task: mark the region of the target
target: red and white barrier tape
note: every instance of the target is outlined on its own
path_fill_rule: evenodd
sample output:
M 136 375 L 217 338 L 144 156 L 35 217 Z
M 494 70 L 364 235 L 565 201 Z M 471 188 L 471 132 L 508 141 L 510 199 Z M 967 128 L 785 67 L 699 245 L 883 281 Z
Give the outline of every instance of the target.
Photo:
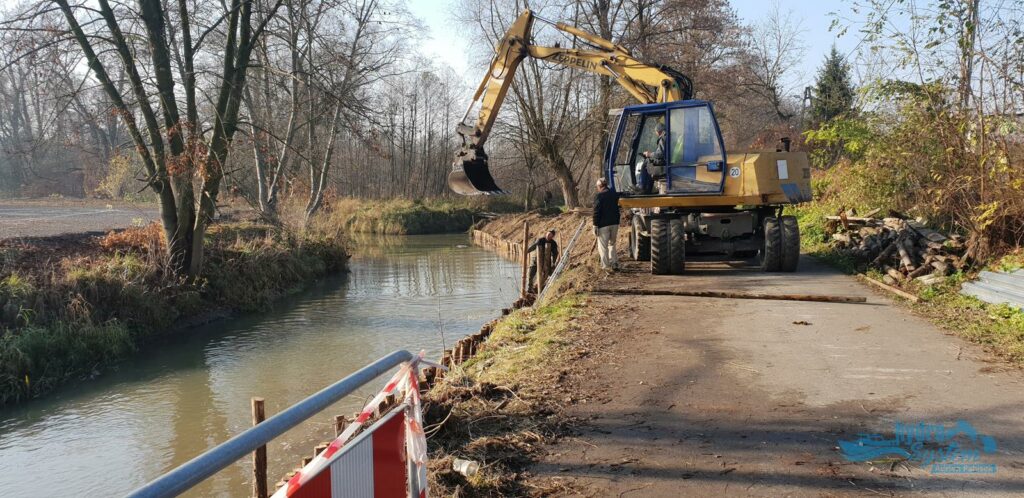
M 290 479 L 287 485 L 274 492 L 273 498 L 284 498 L 292 496 L 300 487 L 328 467 L 332 456 L 337 453 L 352 436 L 373 414 L 382 401 L 388 396 L 400 392 L 406 392 L 403 401 L 407 404 L 405 420 L 406 457 L 415 464 L 417 469 L 416 475 L 408 478 L 419 480 L 420 496 L 425 498 L 427 487 L 425 473 L 421 471 L 427 462 L 427 446 L 423 426 L 418 376 L 420 368 L 429 367 L 447 370 L 444 366 L 424 359 L 425 352 L 421 351 L 411 362 L 404 363 L 386 385 L 363 409 L 352 423 L 322 452 L 314 458 Z

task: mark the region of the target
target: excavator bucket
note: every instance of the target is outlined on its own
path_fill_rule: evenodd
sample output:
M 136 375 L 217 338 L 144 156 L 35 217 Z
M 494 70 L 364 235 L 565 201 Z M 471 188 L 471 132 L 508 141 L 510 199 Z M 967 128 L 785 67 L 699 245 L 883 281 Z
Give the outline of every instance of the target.
M 448 185 L 455 192 L 461 195 L 488 195 L 505 194 L 496 184 L 489 171 L 486 154 L 480 152 L 474 157 L 467 158 L 463 156 L 456 159 L 452 169 L 448 176 Z

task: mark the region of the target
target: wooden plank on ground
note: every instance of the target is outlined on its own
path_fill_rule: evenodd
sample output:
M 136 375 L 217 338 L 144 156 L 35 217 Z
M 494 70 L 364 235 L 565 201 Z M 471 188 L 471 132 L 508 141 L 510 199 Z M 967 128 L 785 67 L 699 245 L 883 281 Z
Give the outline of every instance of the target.
M 867 303 L 866 297 L 856 296 L 796 294 L 743 293 L 727 291 L 698 291 L 676 290 L 642 289 L 629 288 L 623 289 L 602 288 L 593 290 L 592 293 L 603 294 L 636 295 L 669 296 L 699 297 L 716 298 L 741 299 L 778 300 L 821 302 L 850 303 Z

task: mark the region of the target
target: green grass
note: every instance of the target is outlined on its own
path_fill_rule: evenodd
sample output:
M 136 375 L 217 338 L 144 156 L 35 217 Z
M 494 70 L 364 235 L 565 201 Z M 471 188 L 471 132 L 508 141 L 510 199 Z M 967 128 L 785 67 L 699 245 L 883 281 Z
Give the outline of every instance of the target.
M 798 221 L 800 231 L 801 247 L 802 251 L 846 273 L 851 274 L 857 273 L 858 269 L 856 261 L 840 251 L 835 250 L 824 229 L 826 217 L 835 213 L 834 206 L 811 203 L 799 206 L 786 208 L 785 214 L 795 216 Z
M 477 381 L 499 384 L 518 384 L 527 381 L 533 374 L 550 367 L 559 347 L 567 344 L 568 338 L 566 334 L 572 320 L 582 313 L 582 299 L 575 293 L 547 300 L 549 303 L 537 309 L 525 308 L 515 311 L 499 323 L 488 339 L 487 348 L 463 366 L 467 374 Z
M 27 326 L 15 333 L 5 333 L 0 340 L 0 405 L 25 399 L 50 390 L 77 376 L 90 374 L 95 368 L 121 358 L 135 351 L 137 347 L 137 338 L 128 325 L 116 322 L 97 325 L 72 324 L 61 322 L 53 323 L 46 326 Z
M 937 284 L 929 286 L 917 286 L 916 290 L 922 301 L 912 307 L 939 325 L 973 342 L 984 345 L 1000 355 L 1017 364 L 1024 364 L 1024 311 L 1002 304 L 992 304 L 981 301 L 973 297 L 960 294 L 961 285 L 973 276 L 962 272 L 957 272 Z M 993 262 L 985 268 L 992 271 L 1011 271 L 1020 268 L 1019 252 Z
M 20 298 L 29 294 L 34 290 L 30 281 L 21 275 L 16 273 L 12 273 L 0 280 L 0 294 L 4 299 L 15 298 Z

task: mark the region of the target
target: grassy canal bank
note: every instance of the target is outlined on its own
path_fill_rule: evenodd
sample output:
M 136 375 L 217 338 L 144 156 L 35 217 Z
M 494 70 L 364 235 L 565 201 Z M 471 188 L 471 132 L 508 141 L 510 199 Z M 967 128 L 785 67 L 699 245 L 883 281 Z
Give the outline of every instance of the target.
M 587 315 L 587 292 L 600 276 L 592 257 L 595 238 L 586 227 L 572 253 L 569 265 L 542 302 L 515 310 L 497 322 L 487 340 L 481 344 L 475 356 L 457 366 L 427 394 L 425 408 L 431 455 L 430 462 L 431 492 L 441 496 L 543 496 L 568 491 L 556 482 L 530 482 L 524 472 L 543 452 L 544 445 L 571 433 L 576 422 L 564 414 L 564 408 L 576 398 L 573 380 L 586 377 L 573 369 L 577 361 L 591 354 L 595 318 Z M 478 228 L 499 239 L 521 244 L 523 221 L 530 221 L 532 238 L 548 228 L 556 228 L 566 244 L 581 222 L 590 223 L 587 215 L 568 213 L 556 216 L 521 214 L 502 216 Z M 470 478 L 451 470 L 454 457 L 481 462 L 481 470 Z
M 277 228 L 254 222 L 219 222 L 210 229 L 206 243 L 207 260 L 199 282 L 185 284 L 170 278 L 165 270 L 163 232 L 156 224 L 113 232 L 103 236 L 80 234 L 0 240 L 0 406 L 38 397 L 71 380 L 94 377 L 111 364 L 137 352 L 148 343 L 174 340 L 191 326 L 225 315 L 262 309 L 280 297 L 295 292 L 311 282 L 344 269 L 349 252 L 348 239 L 353 234 L 414 234 L 466 232 L 481 212 L 509 206 L 440 200 L 416 201 L 364 201 L 340 198 L 302 229 Z
M 284 237 L 265 226 L 248 223 L 231 223 L 212 226 L 207 239 L 207 263 L 200 281 L 193 284 L 178 283 L 164 272 L 162 229 L 156 224 L 114 232 L 104 236 L 70 235 L 0 241 L 0 310 L 0 405 L 37 397 L 72 379 L 97 375 L 104 367 L 137 351 L 142 345 L 155 340 L 172 340 L 190 326 L 223 314 L 259 309 L 310 281 L 343 269 L 348 256 L 342 240 L 312 233 L 298 238 Z
M 482 212 L 511 212 L 520 210 L 521 206 L 508 199 L 475 197 L 477 198 L 412 200 L 402 199 L 378 200 L 364 200 L 349 198 L 344 198 L 333 201 L 330 210 L 319 222 L 328 226 L 338 227 L 349 233 L 367 233 L 397 235 L 410 235 L 466 232 L 479 219 Z

